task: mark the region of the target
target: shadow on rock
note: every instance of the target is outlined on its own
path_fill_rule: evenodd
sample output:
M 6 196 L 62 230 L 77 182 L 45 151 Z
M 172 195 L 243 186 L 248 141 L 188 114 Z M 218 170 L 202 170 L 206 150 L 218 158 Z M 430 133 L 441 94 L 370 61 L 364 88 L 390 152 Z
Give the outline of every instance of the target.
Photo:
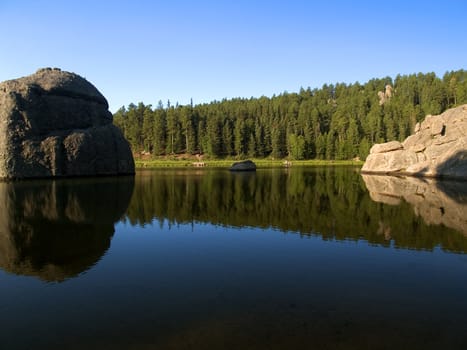
M 443 155 L 442 160 L 437 166 L 436 171 L 438 174 L 442 174 L 442 177 L 456 179 L 460 179 L 467 180 L 467 150 L 454 150 Z M 464 187 L 464 193 L 467 193 L 467 184 Z
M 453 181 L 429 179 L 424 179 L 413 177 L 403 177 L 376 175 L 362 175 L 363 179 L 373 201 L 393 205 L 399 205 L 403 200 L 412 206 L 416 215 L 422 217 L 426 224 L 431 225 L 443 225 L 453 229 L 467 236 L 467 183 Z
M 126 211 L 133 193 L 134 177 L 119 177 L 117 178 L 98 178 L 57 180 L 29 181 L 10 183 L 0 182 L 0 267 L 11 273 L 34 276 L 46 281 L 61 281 L 76 276 L 96 264 L 109 248 L 114 231 L 114 225 Z

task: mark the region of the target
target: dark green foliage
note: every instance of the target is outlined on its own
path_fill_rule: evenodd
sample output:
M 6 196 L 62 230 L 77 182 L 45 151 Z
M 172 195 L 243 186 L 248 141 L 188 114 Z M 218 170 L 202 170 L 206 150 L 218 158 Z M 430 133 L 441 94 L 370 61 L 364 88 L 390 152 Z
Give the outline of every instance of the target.
M 299 93 L 284 93 L 278 96 L 243 99 L 239 98 L 199 105 L 171 106 L 170 102 L 164 107 L 160 101 L 156 110 L 141 103 L 120 108 L 114 115 L 115 124 L 121 128 L 135 152 L 148 151 L 155 155 L 186 153 L 204 153 L 215 158 L 228 156 L 245 157 L 263 157 L 301 159 L 351 159 L 358 156 L 364 160 L 372 144 L 392 140 L 403 140 L 411 133 L 416 123 L 429 114 L 438 114 L 447 109 L 467 102 L 467 70 L 447 72 L 441 80 L 433 73 L 398 76 L 393 80 L 389 77 L 371 80 L 365 83 L 325 85 L 320 89 L 301 89 Z
M 154 134 L 153 139 L 154 140 L 153 147 L 153 154 L 157 155 L 161 155 L 165 153 L 166 146 L 167 130 L 166 112 L 161 101 L 160 100 L 158 106 L 154 113 L 154 123 L 153 130 Z

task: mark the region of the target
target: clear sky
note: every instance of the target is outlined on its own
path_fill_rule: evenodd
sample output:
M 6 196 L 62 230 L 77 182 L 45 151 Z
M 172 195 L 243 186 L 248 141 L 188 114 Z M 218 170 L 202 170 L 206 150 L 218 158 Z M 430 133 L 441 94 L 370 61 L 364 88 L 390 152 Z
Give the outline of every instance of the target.
M 189 1 L 179 0 L 155 1 L 133 0 L 129 1 L 69 0 L 0 0 L 0 81 L 31 74 L 41 67 L 57 67 L 80 74 L 94 84 L 107 98 L 113 112 L 123 105 L 141 102 L 156 105 L 159 100 L 188 105 L 192 97 L 195 104 L 236 97 L 257 97 L 297 91 L 302 87 L 320 87 L 325 83 L 366 81 L 372 78 L 423 72 L 434 72 L 441 76 L 447 71 L 467 68 L 467 0 L 422 1 L 398 0 L 387 1 L 291 0 L 277 1 L 273 0 Z

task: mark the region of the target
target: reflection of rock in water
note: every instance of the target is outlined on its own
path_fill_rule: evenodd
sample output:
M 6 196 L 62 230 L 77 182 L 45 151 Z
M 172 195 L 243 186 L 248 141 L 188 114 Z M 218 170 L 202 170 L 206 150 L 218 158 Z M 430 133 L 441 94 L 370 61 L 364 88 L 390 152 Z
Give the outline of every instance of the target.
M 425 222 L 430 225 L 442 225 L 456 230 L 467 236 L 467 183 L 454 182 L 448 181 L 438 181 L 430 179 L 424 179 L 408 177 L 401 177 L 374 175 L 362 175 L 364 181 L 372 199 L 377 202 L 380 202 L 391 205 L 399 205 L 402 199 L 412 205 L 416 214 L 424 219 Z
M 133 177 L 114 178 L 32 181 L 13 183 L 0 183 L 0 267 L 12 273 L 36 276 L 47 281 L 60 281 L 77 275 L 96 263 L 103 255 L 108 248 L 114 231 L 114 225 L 126 211 L 133 191 L 134 183 Z

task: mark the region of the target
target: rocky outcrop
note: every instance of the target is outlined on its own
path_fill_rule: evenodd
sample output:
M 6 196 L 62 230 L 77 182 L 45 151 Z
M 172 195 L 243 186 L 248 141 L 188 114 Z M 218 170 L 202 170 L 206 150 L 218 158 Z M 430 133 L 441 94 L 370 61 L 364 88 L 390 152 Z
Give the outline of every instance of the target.
M 434 179 L 423 179 L 411 177 L 379 176 L 371 175 L 363 175 L 363 179 L 368 190 L 372 200 L 390 205 L 400 205 L 403 200 L 411 205 L 416 215 L 422 217 L 425 222 L 429 225 L 443 225 L 462 233 L 467 237 L 467 218 L 465 214 L 467 211 L 467 189 L 463 182 L 447 181 L 437 181 Z
M 108 110 L 108 103 L 102 94 L 90 83 L 78 75 L 56 69 L 39 69 L 35 74 L 25 77 L 0 83 L 0 178 L 8 179 L 21 178 L 79 176 L 134 174 L 134 162 L 129 145 L 118 128 L 112 124 L 112 115 Z
M 394 141 L 382 144 L 377 144 L 372 147 L 364 165 L 362 169 L 362 173 L 392 173 L 417 176 L 467 179 L 467 104 L 446 111 L 440 115 L 434 116 L 428 115 L 424 121 L 415 125 L 415 133 L 401 143 Z
M 379 105 L 383 105 L 384 104 L 390 100 L 393 94 L 393 89 L 391 85 L 387 84 L 384 91 L 379 91 L 378 94 L 379 101 Z
M 231 167 L 230 166 L 230 171 L 255 171 L 256 169 L 256 165 L 253 161 L 249 160 L 244 160 L 246 161 L 237 162 L 233 163 Z
M 119 221 L 127 209 L 133 192 L 134 180 L 133 176 L 99 178 L 48 180 L 9 182 L 0 182 L 0 268 L 11 273 L 36 277 L 46 281 L 61 281 L 78 275 L 98 262 L 108 249 L 114 232 L 114 224 Z

